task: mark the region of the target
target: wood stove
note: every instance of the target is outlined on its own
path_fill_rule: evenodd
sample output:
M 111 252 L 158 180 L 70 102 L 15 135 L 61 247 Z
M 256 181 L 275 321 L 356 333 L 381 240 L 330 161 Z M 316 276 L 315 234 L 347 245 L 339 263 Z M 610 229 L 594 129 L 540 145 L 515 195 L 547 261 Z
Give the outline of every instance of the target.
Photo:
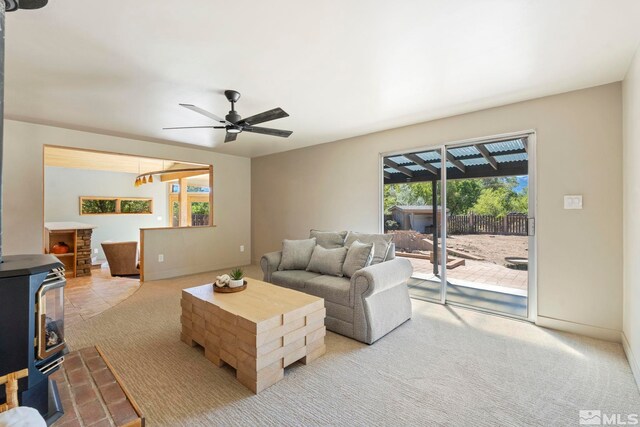
M 56 383 L 48 377 L 60 368 L 67 350 L 64 338 L 64 287 L 66 283 L 63 266 L 53 255 L 18 255 L 5 257 L 0 265 L 0 376 L 26 368 L 29 370 L 29 376 L 19 381 L 19 405 L 35 407 L 50 425 L 63 414 Z M 0 401 L 5 401 L 4 391 L 0 391 Z

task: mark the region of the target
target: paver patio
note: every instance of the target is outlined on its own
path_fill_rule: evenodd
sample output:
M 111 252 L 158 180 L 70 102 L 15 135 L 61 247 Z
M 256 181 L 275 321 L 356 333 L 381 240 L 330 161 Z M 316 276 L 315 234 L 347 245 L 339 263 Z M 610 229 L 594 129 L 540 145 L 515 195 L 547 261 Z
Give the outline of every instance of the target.
M 463 281 L 469 284 L 477 283 L 479 284 L 490 285 L 522 290 L 527 291 L 528 272 L 525 270 L 517 270 L 508 268 L 504 266 L 484 261 L 465 260 L 465 265 L 447 270 L 447 279 L 450 281 Z M 420 277 L 433 276 L 433 264 L 428 260 L 412 258 L 408 258 L 412 263 L 414 270 L 414 276 Z

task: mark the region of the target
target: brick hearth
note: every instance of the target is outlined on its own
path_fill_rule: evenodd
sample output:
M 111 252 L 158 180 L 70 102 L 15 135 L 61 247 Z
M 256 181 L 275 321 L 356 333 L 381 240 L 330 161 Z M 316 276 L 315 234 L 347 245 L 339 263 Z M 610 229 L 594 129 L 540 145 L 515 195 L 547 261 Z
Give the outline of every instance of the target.
M 51 376 L 57 383 L 65 415 L 53 424 L 53 427 L 83 427 L 116 426 L 139 427 L 144 426 L 144 420 L 138 408 L 97 348 L 91 347 L 69 353 L 66 357 L 62 368 Z

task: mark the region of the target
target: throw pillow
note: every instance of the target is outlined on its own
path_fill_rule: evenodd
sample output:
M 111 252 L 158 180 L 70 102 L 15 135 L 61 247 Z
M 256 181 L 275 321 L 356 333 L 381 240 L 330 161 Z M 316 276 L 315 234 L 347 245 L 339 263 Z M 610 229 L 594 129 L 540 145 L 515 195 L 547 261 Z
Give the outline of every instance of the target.
M 343 247 L 331 249 L 326 249 L 319 245 L 317 245 L 313 251 L 310 262 L 307 267 L 307 271 L 316 272 L 322 274 L 343 277 L 343 266 L 347 252 L 347 248 Z
M 377 264 L 383 262 L 386 258 L 392 243 L 393 235 L 389 234 L 370 234 L 354 232 L 349 232 L 346 238 L 345 247 L 348 247 L 357 240 L 362 243 L 373 244 L 373 258 L 371 262 L 371 265 Z
M 329 249 L 343 247 L 344 243 L 347 233 L 347 231 L 340 232 L 326 231 L 310 230 L 310 238 L 316 238 L 316 243 L 324 248 Z
M 355 241 L 350 245 L 343 266 L 343 274 L 347 277 L 351 277 L 357 271 L 369 265 L 370 265 L 372 259 L 373 245 L 372 243 L 368 244 L 362 243 L 359 241 Z
M 279 271 L 288 270 L 305 270 L 309 263 L 312 254 L 316 245 L 316 241 L 315 237 L 310 239 L 300 240 L 283 240 L 283 245 L 281 261 L 278 269 Z

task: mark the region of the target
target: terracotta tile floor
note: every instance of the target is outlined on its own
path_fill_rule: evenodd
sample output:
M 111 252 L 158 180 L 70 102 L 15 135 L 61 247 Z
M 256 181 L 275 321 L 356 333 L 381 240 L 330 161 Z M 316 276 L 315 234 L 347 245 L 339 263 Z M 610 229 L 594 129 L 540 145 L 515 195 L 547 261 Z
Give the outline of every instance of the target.
M 523 290 L 527 290 L 527 278 L 528 272 L 525 270 L 518 270 L 512 269 L 499 265 L 484 261 L 465 260 L 465 265 L 447 270 L 447 275 L 448 279 L 456 279 L 468 282 L 499 286 Z M 411 262 L 415 272 L 421 275 L 433 275 L 433 266 L 429 260 L 408 258 Z
M 92 270 L 92 276 L 68 279 L 65 289 L 65 321 L 67 325 L 86 320 L 118 304 L 130 296 L 140 288 L 140 282 L 138 278 L 111 277 L 108 267 L 106 265 L 101 268 Z

